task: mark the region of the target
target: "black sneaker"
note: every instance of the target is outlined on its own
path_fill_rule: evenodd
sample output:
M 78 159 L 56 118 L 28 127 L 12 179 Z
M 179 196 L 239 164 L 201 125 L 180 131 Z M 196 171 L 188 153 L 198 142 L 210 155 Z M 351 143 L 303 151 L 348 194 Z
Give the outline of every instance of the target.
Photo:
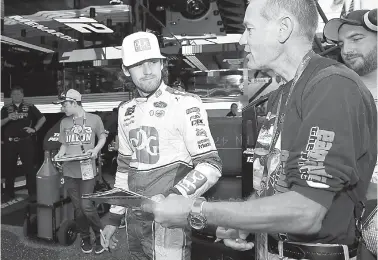
M 87 254 L 92 252 L 93 250 L 92 244 L 91 244 L 89 236 L 88 238 L 83 238 L 81 241 L 81 248 L 83 252 Z
M 101 244 L 101 240 L 100 237 L 97 237 L 96 240 L 95 250 L 95 254 L 100 254 L 104 252 L 105 250 Z

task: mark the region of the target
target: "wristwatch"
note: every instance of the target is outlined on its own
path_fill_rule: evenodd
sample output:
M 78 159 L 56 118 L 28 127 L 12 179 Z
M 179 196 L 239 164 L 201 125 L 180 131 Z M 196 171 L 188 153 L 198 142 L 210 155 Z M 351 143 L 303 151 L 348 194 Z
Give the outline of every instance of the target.
M 207 224 L 207 220 L 205 216 L 203 215 L 202 208 L 204 202 L 206 202 L 206 199 L 203 197 L 199 197 L 194 201 L 192 205 L 191 210 L 188 217 L 188 221 L 191 227 L 196 230 L 201 230 L 205 228 Z

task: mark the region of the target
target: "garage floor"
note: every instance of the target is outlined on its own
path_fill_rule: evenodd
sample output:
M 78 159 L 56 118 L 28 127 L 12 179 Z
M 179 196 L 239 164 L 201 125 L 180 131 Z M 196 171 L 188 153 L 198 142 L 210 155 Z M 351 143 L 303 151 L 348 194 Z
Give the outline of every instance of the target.
M 16 194 L 16 199 L 9 203 L 2 205 L 1 214 L 1 259 L 8 260 L 85 260 L 89 259 L 100 260 L 126 260 L 125 251 L 125 243 L 120 243 L 117 249 L 110 252 L 105 252 L 100 255 L 95 255 L 94 252 L 87 254 L 82 253 L 80 246 L 80 240 L 78 237 L 74 244 L 67 247 L 54 243 L 35 239 L 25 238 L 23 234 L 23 224 L 25 213 L 25 208 L 27 204 L 27 190 L 19 190 Z M 121 241 L 125 241 L 126 238 L 125 229 L 118 229 L 116 237 Z M 104 175 L 105 179 L 111 182 L 113 177 Z

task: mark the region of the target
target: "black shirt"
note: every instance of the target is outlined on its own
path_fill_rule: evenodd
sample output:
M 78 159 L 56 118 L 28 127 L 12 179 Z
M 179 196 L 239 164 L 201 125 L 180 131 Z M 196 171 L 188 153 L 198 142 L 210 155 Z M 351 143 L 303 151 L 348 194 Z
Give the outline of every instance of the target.
M 10 121 L 1 128 L 4 134 L 4 138 L 6 139 L 10 137 L 27 137 L 29 134 L 23 129 L 26 127 L 31 127 L 33 128 L 38 120 L 43 117 L 40 111 L 32 104 L 27 103 L 23 101 L 18 107 L 12 103 L 4 106 L 1 110 L 1 119 L 7 118 L 9 114 L 14 113 L 18 113 L 18 119 L 13 121 L 13 120 Z
M 231 111 L 225 116 L 230 117 L 234 117 L 237 115 L 235 114 Z

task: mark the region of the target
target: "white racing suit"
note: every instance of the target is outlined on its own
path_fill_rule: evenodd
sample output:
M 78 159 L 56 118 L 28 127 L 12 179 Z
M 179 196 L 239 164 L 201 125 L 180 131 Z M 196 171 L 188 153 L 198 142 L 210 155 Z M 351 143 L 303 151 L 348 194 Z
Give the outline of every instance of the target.
M 166 196 L 172 193 L 178 194 L 188 197 L 199 197 L 215 184 L 221 175 L 221 162 L 209 129 L 207 114 L 199 97 L 195 95 L 174 90 L 162 83 L 158 90 L 146 98 L 136 98 L 119 106 L 118 128 L 119 144 L 118 167 L 115 182 L 115 187 L 127 189 L 149 197 L 159 194 Z M 127 211 L 127 238 L 130 259 L 144 259 L 171 260 L 190 259 L 191 238 L 190 228 L 180 229 L 165 229 L 153 221 L 152 215 L 134 209 Z M 119 225 L 121 219 L 125 212 L 125 208 L 118 206 L 112 206 L 110 210 L 110 220 L 113 225 Z

